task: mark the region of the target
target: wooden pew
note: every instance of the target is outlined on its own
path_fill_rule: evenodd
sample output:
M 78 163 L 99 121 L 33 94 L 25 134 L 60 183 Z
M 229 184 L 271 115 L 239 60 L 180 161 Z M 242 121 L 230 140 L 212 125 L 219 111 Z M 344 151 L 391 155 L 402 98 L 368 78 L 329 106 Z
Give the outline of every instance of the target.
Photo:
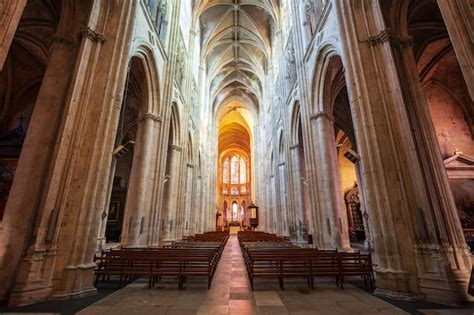
M 284 289 L 283 279 L 287 277 L 302 277 L 307 279 L 309 287 L 314 288 L 314 277 L 334 277 L 336 281 L 336 285 L 343 288 L 344 276 L 359 276 L 363 278 L 365 282 L 373 286 L 373 275 L 372 266 L 369 255 L 363 255 L 359 253 L 348 253 L 333 251 L 325 251 L 314 249 L 292 248 L 247 248 L 244 257 L 252 290 L 254 289 L 254 279 L 258 277 L 268 277 L 278 278 L 280 284 L 280 288 Z
M 207 277 L 208 281 L 208 288 L 210 288 L 213 276 L 217 267 L 219 256 L 219 250 L 216 248 L 156 248 L 151 249 L 130 249 L 112 250 L 108 252 L 104 252 L 97 263 L 96 276 L 96 285 L 101 276 L 103 280 L 112 276 L 118 276 L 120 280 L 119 284 L 121 287 L 125 280 L 131 281 L 139 277 L 148 277 L 150 289 L 157 280 L 164 276 L 174 276 L 178 277 L 179 282 L 178 286 L 181 290 L 188 276 L 194 276 Z

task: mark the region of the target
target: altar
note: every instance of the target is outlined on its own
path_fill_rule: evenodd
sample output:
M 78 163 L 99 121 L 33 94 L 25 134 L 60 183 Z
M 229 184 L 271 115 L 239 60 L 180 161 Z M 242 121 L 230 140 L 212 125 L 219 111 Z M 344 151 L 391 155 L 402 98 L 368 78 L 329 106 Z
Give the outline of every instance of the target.
M 241 229 L 240 226 L 230 226 L 230 235 L 237 235 L 238 231 L 242 230 Z

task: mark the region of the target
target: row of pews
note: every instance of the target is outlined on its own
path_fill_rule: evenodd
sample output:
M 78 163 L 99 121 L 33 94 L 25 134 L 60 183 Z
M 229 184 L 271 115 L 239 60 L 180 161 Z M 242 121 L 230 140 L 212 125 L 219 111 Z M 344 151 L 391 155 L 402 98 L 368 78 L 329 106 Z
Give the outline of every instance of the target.
M 238 233 L 238 239 L 243 255 L 249 280 L 253 291 L 255 278 L 278 278 L 280 287 L 283 291 L 284 287 L 284 278 L 297 277 L 307 279 L 308 288 L 314 289 L 314 277 L 331 277 L 335 278 L 337 287 L 343 288 L 344 281 L 344 277 L 355 276 L 361 277 L 367 285 L 373 288 L 374 282 L 374 278 L 371 258 L 370 254 L 362 254 L 359 252 L 352 253 L 335 250 L 320 250 L 312 248 L 301 248 L 296 246 L 283 237 L 263 232 L 244 231 Z
M 214 274 L 228 238 L 229 234 L 225 232 L 207 232 L 202 234 L 198 234 L 181 241 L 174 242 L 160 248 L 121 248 L 117 249 L 103 250 L 96 258 L 95 283 L 108 280 L 112 277 L 119 280 L 120 287 L 141 277 L 148 277 L 148 287 L 151 288 L 164 277 L 177 277 L 178 281 L 178 288 L 182 290 L 188 277 L 206 277 L 209 290 Z

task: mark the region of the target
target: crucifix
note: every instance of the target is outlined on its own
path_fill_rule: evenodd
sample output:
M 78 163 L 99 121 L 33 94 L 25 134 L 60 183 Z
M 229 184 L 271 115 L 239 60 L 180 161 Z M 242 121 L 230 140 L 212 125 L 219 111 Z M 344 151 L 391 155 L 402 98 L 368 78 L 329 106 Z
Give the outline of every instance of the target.
M 26 115 L 25 117 L 22 113 L 18 118 L 19 122 L 19 127 L 17 128 L 21 131 L 25 130 L 23 128 L 23 121 L 26 120 Z

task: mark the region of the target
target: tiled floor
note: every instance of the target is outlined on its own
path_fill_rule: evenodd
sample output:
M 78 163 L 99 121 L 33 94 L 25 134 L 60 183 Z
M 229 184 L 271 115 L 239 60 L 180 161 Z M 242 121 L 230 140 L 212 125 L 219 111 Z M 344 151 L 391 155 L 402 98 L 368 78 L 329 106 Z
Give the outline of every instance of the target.
M 146 281 L 138 281 L 110 295 L 82 310 L 79 314 L 111 314 L 115 315 L 124 314 L 204 314 L 208 315 L 233 314 L 267 314 L 271 315 L 286 314 L 400 314 L 406 314 L 403 310 L 347 283 L 344 290 L 337 288 L 334 282 L 317 281 L 314 291 L 308 290 L 304 279 L 286 280 L 284 292 L 279 289 L 278 281 L 273 279 L 257 279 L 255 283 L 255 291 L 251 292 L 245 270 L 242 256 L 237 240 L 235 236 L 229 239 L 213 280 L 211 289 L 207 290 L 206 282 L 201 279 L 188 280 L 185 290 L 177 290 L 177 279 L 170 279 L 162 282 L 153 289 L 148 289 Z

